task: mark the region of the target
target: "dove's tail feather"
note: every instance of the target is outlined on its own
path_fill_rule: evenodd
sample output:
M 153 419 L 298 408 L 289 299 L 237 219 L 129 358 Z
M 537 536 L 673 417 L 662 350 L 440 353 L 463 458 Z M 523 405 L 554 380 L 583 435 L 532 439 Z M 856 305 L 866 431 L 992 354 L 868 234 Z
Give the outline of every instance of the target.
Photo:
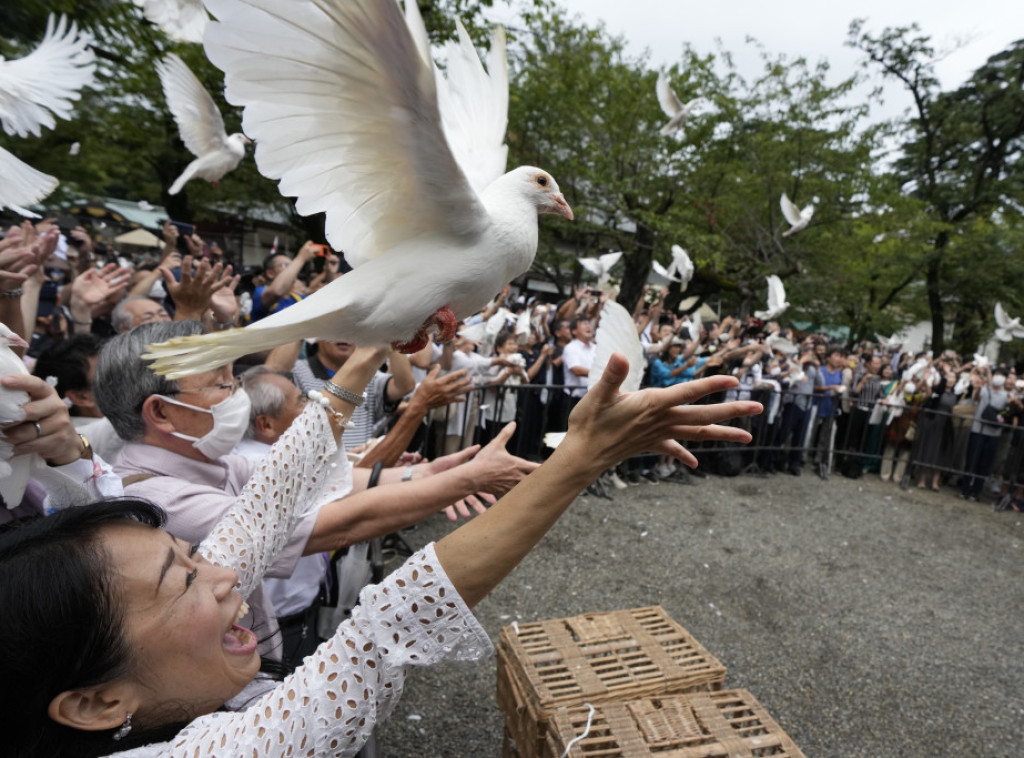
M 174 182 L 168 190 L 168 195 L 176 195 L 190 179 L 192 179 L 197 170 L 196 161 L 191 162 L 183 172 Z
M 243 356 L 273 348 L 304 337 L 309 328 L 309 324 L 290 324 L 285 326 L 255 329 L 251 327 L 230 329 L 225 331 L 175 338 L 162 343 L 147 345 L 142 358 L 151 362 L 151 370 L 171 380 L 219 368 Z

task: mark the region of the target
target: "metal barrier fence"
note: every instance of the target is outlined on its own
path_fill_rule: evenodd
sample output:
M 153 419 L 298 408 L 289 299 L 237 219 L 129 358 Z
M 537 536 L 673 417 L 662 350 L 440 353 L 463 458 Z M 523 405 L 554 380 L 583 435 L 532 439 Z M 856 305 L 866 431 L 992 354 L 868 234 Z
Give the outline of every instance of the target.
M 910 405 L 895 408 L 881 403 L 863 410 L 844 398 L 756 389 L 741 395 L 766 406 L 763 415 L 734 422 L 750 431 L 754 439 L 747 446 L 724 443 L 688 444 L 706 472 L 724 475 L 763 475 L 774 470 L 816 474 L 824 478 L 836 473 L 851 477 L 875 473 L 908 489 L 914 482 L 956 484 L 966 497 L 981 497 L 992 492 L 1003 506 L 1024 489 L 1024 428 L 1004 422 L 974 422 L 975 407 L 967 403 L 946 411 Z M 544 433 L 565 430 L 567 417 L 574 403 L 563 385 L 525 385 L 478 389 L 468 395 L 465 402 L 432 411 L 431 433 L 420 439 L 420 451 L 432 456 L 454 451 L 461 446 L 489 441 L 507 420 L 517 420 L 518 429 L 508 448 L 522 457 L 540 460 L 549 454 L 542 443 Z M 831 416 L 821 416 L 830 401 L 834 409 Z

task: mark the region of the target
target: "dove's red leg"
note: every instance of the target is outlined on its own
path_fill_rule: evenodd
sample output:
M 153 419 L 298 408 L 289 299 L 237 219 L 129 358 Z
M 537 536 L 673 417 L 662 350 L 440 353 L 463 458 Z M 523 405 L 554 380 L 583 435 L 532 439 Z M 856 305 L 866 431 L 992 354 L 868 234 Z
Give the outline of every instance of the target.
M 408 342 L 392 342 L 391 347 L 396 351 L 403 354 L 413 354 L 425 348 L 429 342 L 429 337 L 426 331 L 426 325 L 423 325 Z
M 437 310 L 430 320 L 438 327 L 438 332 L 443 342 L 448 342 L 456 337 L 458 321 L 453 311 L 448 306 L 443 306 Z

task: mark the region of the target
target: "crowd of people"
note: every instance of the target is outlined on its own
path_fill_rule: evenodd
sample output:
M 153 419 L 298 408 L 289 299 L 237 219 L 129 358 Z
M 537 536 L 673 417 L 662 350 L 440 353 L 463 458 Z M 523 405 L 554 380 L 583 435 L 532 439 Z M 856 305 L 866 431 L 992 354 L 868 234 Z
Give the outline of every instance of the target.
M 13 732 L 14 755 L 105 755 L 138 747 L 131 755 L 216 755 L 226 741 L 259 755 L 373 755 L 373 728 L 398 699 L 406 666 L 486 654 L 491 644 L 468 610 L 516 565 L 582 489 L 603 497 L 632 483 L 692 483 L 696 459 L 680 441 L 701 439 L 694 451 L 719 474 L 751 470 L 860 476 L 866 471 L 936 489 L 947 476 L 956 476 L 961 496 L 977 500 L 996 461 L 1004 473 L 1004 504 L 1020 509 L 1015 430 L 1023 409 L 1017 377 L 1009 368 L 866 343 L 849 350 L 813 334 L 800 337 L 776 324 L 731 317 L 705 322 L 665 310 L 665 290 L 647 289 L 634 307 L 637 334 L 647 358 L 644 391 L 615 402 L 625 362 L 614 358 L 596 384 L 589 377 L 607 289 L 577 288 L 569 298 L 548 304 L 507 286 L 485 310 L 461 322 L 456 339 L 408 355 L 338 340 L 299 341 L 176 381 L 155 375 L 143 359 L 147 344 L 252 323 L 302 299 L 342 274 L 338 257 L 308 242 L 294 256 L 273 252 L 258 270 L 235 273 L 217 249 L 167 223 L 159 261 L 101 255 L 83 228 L 64 230 L 46 222 L 10 227 L 0 242 L 0 316 L 14 360 L 3 364 L 0 464 L 13 470 L 0 489 L 0 603 L 4 677 L 3 711 L 20 725 Z M 401 531 L 439 512 L 471 520 L 385 578 L 383 551 L 408 552 Z M 543 444 L 549 432 L 567 432 L 557 448 Z

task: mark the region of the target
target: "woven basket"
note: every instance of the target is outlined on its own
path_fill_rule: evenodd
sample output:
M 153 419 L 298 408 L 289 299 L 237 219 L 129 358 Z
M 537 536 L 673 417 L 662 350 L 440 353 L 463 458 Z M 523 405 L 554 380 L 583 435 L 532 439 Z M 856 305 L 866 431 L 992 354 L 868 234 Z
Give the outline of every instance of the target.
M 506 716 L 506 728 L 522 758 L 537 756 L 543 748 L 548 723 L 555 709 L 590 703 L 595 704 L 618 700 L 632 700 L 654 695 L 719 689 L 727 669 L 659 606 L 643 608 L 590 614 L 518 625 L 518 634 L 513 627 L 505 627 L 500 634 L 498 650 L 497 701 Z
M 680 758 L 709 758 L 717 756 L 732 758 L 805 758 L 802 752 L 747 690 L 733 690 L 665 696 L 597 705 L 587 735 L 572 745 L 567 758 L 641 758 L 645 756 Z M 586 731 L 589 709 L 585 706 L 556 711 L 545 739 L 544 758 L 559 758 L 573 739 Z

